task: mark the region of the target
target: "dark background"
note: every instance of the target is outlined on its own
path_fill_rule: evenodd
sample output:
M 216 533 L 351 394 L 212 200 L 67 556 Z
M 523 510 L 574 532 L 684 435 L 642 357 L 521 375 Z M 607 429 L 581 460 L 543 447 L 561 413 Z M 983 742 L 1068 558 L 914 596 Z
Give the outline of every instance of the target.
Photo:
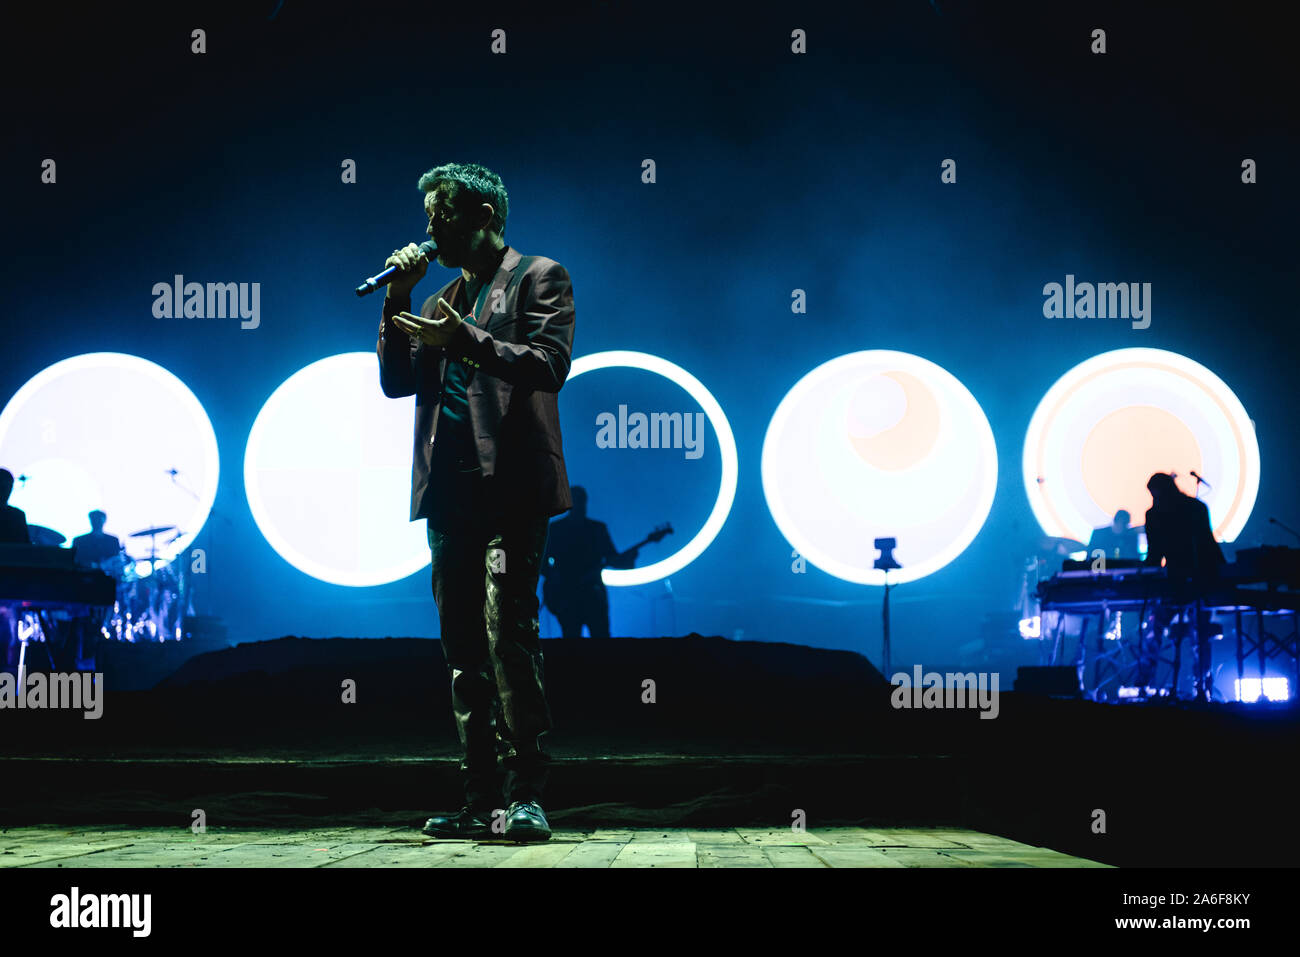
M 171 370 L 200 398 L 215 427 L 224 468 L 215 506 L 230 516 L 209 556 L 212 586 L 199 600 L 242 639 L 295 635 L 438 635 L 426 571 L 386 586 L 357 590 L 317 582 L 280 560 L 255 527 L 244 496 L 241 463 L 250 425 L 272 390 L 301 367 L 332 354 L 373 349 L 380 302 L 350 292 L 397 245 L 425 238 L 418 174 L 444 161 L 480 162 L 501 174 L 510 195 L 507 243 L 561 261 L 572 274 L 577 315 L 574 355 L 624 348 L 658 354 L 690 370 L 716 395 L 739 443 L 740 482 L 730 519 L 703 556 L 664 584 L 611 591 L 613 634 L 714 633 L 853 649 L 879 660 L 879 590 L 790 569 L 790 551 L 767 512 L 758 472 L 763 432 L 782 395 L 811 368 L 846 352 L 884 348 L 919 354 L 951 371 L 980 401 L 998 442 L 999 490 L 984 528 L 957 561 L 895 593 L 894 664 L 959 662 L 981 632 L 1010 625 L 1025 545 L 1039 534 L 1019 476 L 1023 438 L 1037 401 L 1062 373 L 1095 353 L 1137 345 L 1172 350 L 1208 366 L 1234 390 L 1255 422 L 1263 466 L 1257 506 L 1238 543 L 1281 542 L 1268 516 L 1300 526 L 1293 481 L 1300 454 L 1294 428 L 1294 54 L 1274 5 L 886 3 L 749 4 L 710 10 L 699 4 L 335 4 L 266 2 L 28 9 L 7 13 L 8 146 L 4 152 L 5 278 L 3 401 L 50 363 L 95 350 L 136 353 Z M 621 548 L 668 520 L 679 533 L 641 561 L 657 560 L 693 536 L 717 493 L 716 454 L 705 483 L 680 481 L 681 453 L 599 452 L 580 426 L 590 408 L 694 409 L 686 396 L 640 373 L 594 373 L 560 395 L 570 473 Z M 1065 276 L 1152 282 L 1153 324 L 1044 320 L 1042 286 Z M 261 328 L 241 331 L 238 321 L 153 319 L 151 287 L 174 276 L 262 283 Z M 417 303 L 454 274 L 437 266 L 416 290 Z M 809 314 L 790 314 L 790 289 L 808 290 Z M 42 158 L 58 159 L 58 186 L 40 184 Z M 508 55 L 489 54 L 489 32 L 507 29 Z M 958 185 L 940 184 L 939 163 L 957 158 Z M 790 30 L 807 30 L 809 54 L 790 54 Z M 1240 184 L 1242 158 L 1258 161 L 1258 185 Z M 1089 53 L 1092 28 L 1107 29 L 1108 54 Z M 207 30 L 207 54 L 189 53 L 193 27 Z M 343 158 L 357 161 L 357 185 L 339 182 Z M 640 182 L 643 158 L 656 159 L 658 183 Z

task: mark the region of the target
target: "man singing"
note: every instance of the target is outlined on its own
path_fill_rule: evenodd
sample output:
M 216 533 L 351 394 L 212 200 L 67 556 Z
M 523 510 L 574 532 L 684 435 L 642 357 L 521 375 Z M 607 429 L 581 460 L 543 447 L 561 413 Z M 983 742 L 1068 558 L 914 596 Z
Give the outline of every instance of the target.
M 429 818 L 423 832 L 436 837 L 477 839 L 492 836 L 492 818 L 503 795 L 497 764 L 499 742 L 507 773 L 504 836 L 517 841 L 546 841 L 552 833 L 540 803 L 550 760 L 539 738 L 551 728 L 539 635 L 537 584 L 550 518 L 571 508 L 571 497 L 562 449 L 557 397 L 570 369 L 575 309 L 568 270 L 550 258 L 522 255 L 503 242 L 509 199 L 499 175 L 477 164 L 446 164 L 427 171 L 418 181 L 438 262 L 462 273 L 424 301 L 420 315 L 410 314 L 411 292 L 429 265 L 413 242 L 384 262 L 401 270 L 387 287 L 377 347 L 382 392 L 389 398 L 417 396 L 410 521 L 425 518 L 432 559 L 432 588 L 440 617 L 441 641 L 450 674 L 453 708 L 461 743 L 465 806 L 454 816 Z

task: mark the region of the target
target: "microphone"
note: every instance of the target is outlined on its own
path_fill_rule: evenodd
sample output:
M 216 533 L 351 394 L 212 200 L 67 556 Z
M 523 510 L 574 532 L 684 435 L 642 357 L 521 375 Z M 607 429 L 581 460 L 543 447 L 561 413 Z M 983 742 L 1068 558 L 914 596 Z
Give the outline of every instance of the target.
M 1189 474 L 1196 479 L 1198 484 L 1205 484 L 1208 488 L 1212 489 L 1212 486 L 1199 475 L 1198 473 L 1193 470 L 1189 470 Z
M 358 297 L 362 297 L 389 283 L 395 275 L 402 271 L 398 266 L 391 266 L 375 276 L 368 278 L 355 290 Z M 419 249 L 426 261 L 431 262 L 436 258 L 437 254 L 436 242 L 428 241 L 420 244 Z

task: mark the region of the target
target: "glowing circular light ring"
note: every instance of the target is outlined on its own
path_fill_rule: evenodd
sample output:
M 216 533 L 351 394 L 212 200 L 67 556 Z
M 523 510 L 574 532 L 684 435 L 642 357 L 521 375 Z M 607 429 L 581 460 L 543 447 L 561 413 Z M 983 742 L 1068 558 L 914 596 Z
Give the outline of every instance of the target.
M 431 564 L 431 554 L 424 549 L 407 559 L 385 567 L 348 570 L 326 564 L 307 554 L 282 533 L 270 505 L 264 498 L 258 477 L 261 472 L 260 451 L 268 443 L 264 433 L 268 433 L 281 411 L 279 407 L 295 400 L 297 391 L 304 387 L 304 381 L 314 378 L 327 366 L 340 366 L 342 374 L 349 374 L 361 368 L 377 377 L 378 372 L 373 353 L 353 352 L 326 357 L 303 367 L 277 386 L 262 406 L 252 426 L 246 446 L 244 465 L 244 486 L 251 513 L 262 535 L 277 554 L 296 569 L 320 581 L 352 587 L 368 587 L 386 584 L 406 578 Z M 378 378 L 373 389 L 379 393 Z
M 1225 543 L 1235 540 L 1245 525 L 1256 501 L 1260 477 L 1260 454 L 1253 424 L 1240 400 L 1221 378 L 1205 366 L 1181 354 L 1152 348 L 1128 348 L 1101 353 L 1074 366 L 1058 379 L 1039 402 L 1027 429 L 1022 462 L 1022 475 L 1031 508 L 1041 528 L 1048 534 L 1087 539 L 1092 529 L 1081 515 L 1077 523 L 1056 513 L 1039 484 L 1038 461 L 1049 438 L 1049 421 L 1062 407 L 1062 401 L 1083 384 L 1108 372 L 1142 364 L 1162 366 L 1185 377 L 1170 382 L 1191 380 L 1202 388 L 1198 391 L 1191 385 L 1180 397 L 1194 404 L 1208 401 L 1219 409 L 1232 431 L 1240 460 L 1237 464 L 1241 477 L 1224 526 L 1215 530 Z
M 566 382 L 584 373 L 607 368 L 629 367 L 653 373 L 670 380 L 689 394 L 706 414 L 717 436 L 722 466 L 719 493 L 713 509 L 697 534 L 678 551 L 655 563 L 635 569 L 603 569 L 602 580 L 608 586 L 629 586 L 645 584 L 670 576 L 692 562 L 710 545 L 725 522 L 733 504 L 738 481 L 738 458 L 735 440 L 729 423 L 718 402 L 699 380 L 679 366 L 662 358 L 641 352 L 616 350 L 586 355 L 573 360 Z
M 204 463 L 203 486 L 195 492 L 197 503 L 196 514 L 203 516 L 192 532 L 187 531 L 173 542 L 169 543 L 161 554 L 170 562 L 193 542 L 205 524 L 214 503 L 219 478 L 220 460 L 216 437 L 206 412 L 197 398 L 181 379 L 162 366 L 141 357 L 125 353 L 99 352 L 73 356 L 50 365 L 25 382 L 0 411 L 0 445 L 23 410 L 23 405 L 53 381 L 82 369 L 117 370 L 144 377 L 162 388 L 197 427 L 197 438 Z
M 997 479 L 997 454 L 992 429 L 978 402 L 962 382 L 941 366 L 913 354 L 888 350 L 865 350 L 836 357 L 814 368 L 795 383 L 779 403 L 765 434 L 760 468 L 765 498 L 771 515 L 782 535 L 810 563 L 839 579 L 859 584 L 883 586 L 886 580 L 884 570 L 869 569 L 831 557 L 802 532 L 785 508 L 774 484 L 776 448 L 770 439 L 785 429 L 801 393 L 841 374 L 841 370 L 871 361 L 911 374 L 924 381 L 931 377 L 939 382 L 967 415 L 967 421 L 974 426 L 981 459 L 985 464 L 978 498 L 967 523 L 949 543 L 929 558 L 889 572 L 889 584 L 894 585 L 923 578 L 946 566 L 965 550 L 983 527 L 995 498 Z

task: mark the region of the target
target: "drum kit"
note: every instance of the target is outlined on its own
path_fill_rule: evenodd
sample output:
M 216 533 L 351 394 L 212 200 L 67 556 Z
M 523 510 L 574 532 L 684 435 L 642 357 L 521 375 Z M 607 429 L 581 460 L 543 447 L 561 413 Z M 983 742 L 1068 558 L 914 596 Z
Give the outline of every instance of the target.
M 118 554 L 93 564 L 117 581 L 117 595 L 113 608 L 106 613 L 101 623 L 101 634 L 107 639 L 133 642 L 178 640 L 182 638 L 184 618 L 194 615 L 188 571 L 184 564 L 159 557 L 160 547 L 157 536 L 174 531 L 174 535 L 160 545 L 163 550 L 184 534 L 173 525 L 153 527 L 130 533 L 128 538 L 150 538 L 148 558 L 132 559 L 123 546 Z
M 1046 577 L 1050 577 L 1054 568 L 1059 569 L 1061 562 L 1070 555 L 1087 550 L 1087 544 L 1069 538 L 1045 536 L 1037 540 L 1034 547 L 1034 553 L 1026 557 L 1023 565 L 1021 586 L 1016 604 L 1022 622 L 1028 622 L 1040 618 L 1037 595 L 1038 584 Z

